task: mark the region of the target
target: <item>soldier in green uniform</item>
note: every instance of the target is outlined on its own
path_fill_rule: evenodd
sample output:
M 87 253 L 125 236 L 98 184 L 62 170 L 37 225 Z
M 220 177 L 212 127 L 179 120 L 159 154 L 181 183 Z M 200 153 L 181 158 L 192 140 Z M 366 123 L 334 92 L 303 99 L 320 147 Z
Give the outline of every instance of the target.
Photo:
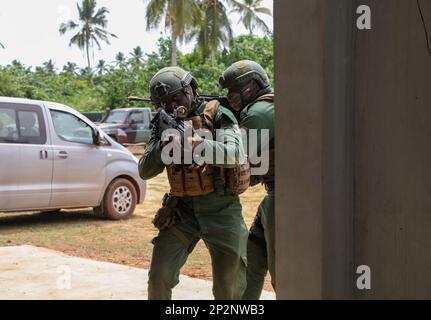
M 210 173 L 219 167 L 224 179 L 240 168 L 240 160 L 244 155 L 241 136 L 236 119 L 231 111 L 215 102 L 203 103 L 196 91 L 198 85 L 191 74 L 178 67 L 169 67 L 161 70 L 151 79 L 150 88 L 152 102 L 170 114 L 179 108 L 187 108 L 187 119 L 193 119 L 193 124 L 201 122 L 196 120 L 209 120 L 213 129 L 226 129 L 221 134 L 220 141 L 205 139 L 199 141 L 215 153 L 218 152 L 234 154 L 235 159 L 234 163 L 223 163 L 207 164 L 191 170 L 188 166 L 166 165 L 162 160 L 162 149 L 166 142 L 161 141 L 158 123 L 160 114 L 155 116 L 152 125 L 152 137 L 139 163 L 140 176 L 145 180 L 155 177 L 166 168 L 171 188 L 169 205 L 166 200 L 164 208 L 160 209 L 153 222 L 159 227 L 159 235 L 153 239 L 154 249 L 149 273 L 148 292 L 148 299 L 171 299 L 172 290 L 179 282 L 180 269 L 200 239 L 204 241 L 209 251 L 212 261 L 213 283 L 213 292 L 215 299 L 241 299 L 246 285 L 246 258 L 247 230 L 242 214 L 242 209 L 237 192 L 229 189 L 224 184 L 222 192 L 214 187 L 214 175 Z M 167 207 L 174 215 L 160 222 L 160 217 L 165 215 Z M 242 181 L 248 188 L 249 178 L 247 182 Z
M 263 146 L 258 138 L 256 151 L 266 147 L 269 155 L 269 169 L 267 173 L 259 176 L 252 176 L 252 185 L 260 182 L 265 185 L 267 193 L 258 208 L 256 217 L 250 229 L 247 247 L 248 266 L 247 271 L 247 287 L 242 299 L 249 300 L 255 300 L 259 299 L 262 291 L 266 274 L 269 268 L 272 284 L 275 290 L 276 277 L 275 272 L 275 228 L 274 205 L 274 97 L 267 75 L 263 68 L 254 61 L 244 60 L 235 63 L 225 70 L 219 81 L 221 87 L 229 90 L 228 95 L 229 102 L 234 111 L 240 114 L 240 126 L 246 130 L 257 129 L 259 138 L 259 130 L 265 129 L 269 130 L 269 145 Z M 249 154 L 250 159 L 254 156 Z

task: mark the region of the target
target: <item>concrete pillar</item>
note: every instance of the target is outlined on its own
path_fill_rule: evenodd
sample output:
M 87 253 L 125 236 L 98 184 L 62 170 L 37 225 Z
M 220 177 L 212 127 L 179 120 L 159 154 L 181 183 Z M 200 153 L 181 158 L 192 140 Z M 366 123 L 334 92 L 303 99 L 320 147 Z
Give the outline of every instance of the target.
M 277 298 L 431 298 L 431 168 L 431 152 L 429 145 L 431 138 L 431 89 L 431 56 L 427 51 L 425 35 L 416 0 L 342 0 L 275 0 L 276 118 L 285 122 L 277 121 L 276 190 L 277 257 Z M 356 27 L 356 8 L 361 4 L 369 5 L 372 13 L 372 30 L 359 31 Z M 367 264 L 371 269 L 372 290 L 360 291 L 356 288 L 356 267 Z M 421 1 L 423 13 L 428 27 L 431 33 L 431 3 Z

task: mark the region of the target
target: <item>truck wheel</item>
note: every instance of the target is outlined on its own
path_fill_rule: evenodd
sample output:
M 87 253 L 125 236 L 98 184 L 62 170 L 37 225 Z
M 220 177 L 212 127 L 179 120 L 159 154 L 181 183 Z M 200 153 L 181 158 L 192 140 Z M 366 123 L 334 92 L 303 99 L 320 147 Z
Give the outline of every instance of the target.
M 122 178 L 120 178 L 113 181 L 108 187 L 103 198 L 101 206 L 94 208 L 95 216 L 103 217 L 112 220 L 117 220 L 126 219 L 130 218 L 133 214 L 136 206 L 137 200 L 137 193 L 133 184 L 129 180 Z

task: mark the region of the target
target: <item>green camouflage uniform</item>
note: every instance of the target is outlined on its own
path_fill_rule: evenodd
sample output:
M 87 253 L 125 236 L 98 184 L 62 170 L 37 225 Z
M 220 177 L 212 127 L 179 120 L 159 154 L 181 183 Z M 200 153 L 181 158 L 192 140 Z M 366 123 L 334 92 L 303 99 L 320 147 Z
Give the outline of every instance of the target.
M 154 245 L 152 259 L 149 274 L 148 299 L 171 299 L 172 290 L 179 282 L 180 270 L 200 239 L 204 241 L 209 251 L 212 261 L 213 283 L 213 292 L 215 299 L 241 299 L 246 285 L 246 263 L 247 229 L 243 219 L 239 196 L 230 194 L 221 195 L 212 193 L 202 196 L 188 196 L 179 198 L 178 206 L 181 216 L 181 221 L 174 226 L 183 233 L 189 241 L 187 245 L 176 235 L 169 230 L 163 230 L 151 241 Z M 153 132 L 151 140 L 139 162 L 139 171 L 142 179 L 148 180 L 163 172 L 165 166 L 162 161 L 159 137 Z M 230 131 L 224 135 L 225 143 L 207 140 L 203 142 L 211 147 L 214 151 L 219 150 L 226 152 L 230 148 L 234 148 L 236 157 L 238 161 L 244 152 L 240 133 Z M 220 106 L 215 116 L 214 129 L 232 129 L 238 123 L 230 110 Z M 217 164 L 218 167 L 228 168 L 237 165 L 229 165 Z M 206 104 L 200 106 L 198 113 L 202 113 Z
M 265 277 L 269 269 L 272 284 L 275 290 L 275 231 L 274 194 L 274 159 L 270 156 L 269 171 L 265 176 L 253 177 L 253 180 L 258 180 L 264 183 L 267 187 L 267 194 L 259 205 L 255 219 L 250 229 L 247 247 L 247 257 L 248 261 L 247 274 L 247 287 L 243 296 L 244 300 L 259 300 L 263 287 Z M 247 106 L 241 111 L 240 118 L 240 126 L 249 129 L 269 129 L 270 150 L 274 148 L 274 106 L 272 102 L 268 101 L 257 101 Z M 273 91 L 270 88 L 259 91 L 258 97 Z M 258 140 L 257 150 L 260 150 L 260 138 Z

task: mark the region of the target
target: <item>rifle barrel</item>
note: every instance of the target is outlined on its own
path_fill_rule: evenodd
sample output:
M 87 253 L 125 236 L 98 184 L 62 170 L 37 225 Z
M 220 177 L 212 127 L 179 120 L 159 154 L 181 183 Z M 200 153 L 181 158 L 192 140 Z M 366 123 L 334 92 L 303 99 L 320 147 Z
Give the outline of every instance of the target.
M 128 99 L 128 101 L 133 101 L 148 102 L 152 102 L 151 99 L 147 98 L 145 98 L 134 96 L 129 96 Z

